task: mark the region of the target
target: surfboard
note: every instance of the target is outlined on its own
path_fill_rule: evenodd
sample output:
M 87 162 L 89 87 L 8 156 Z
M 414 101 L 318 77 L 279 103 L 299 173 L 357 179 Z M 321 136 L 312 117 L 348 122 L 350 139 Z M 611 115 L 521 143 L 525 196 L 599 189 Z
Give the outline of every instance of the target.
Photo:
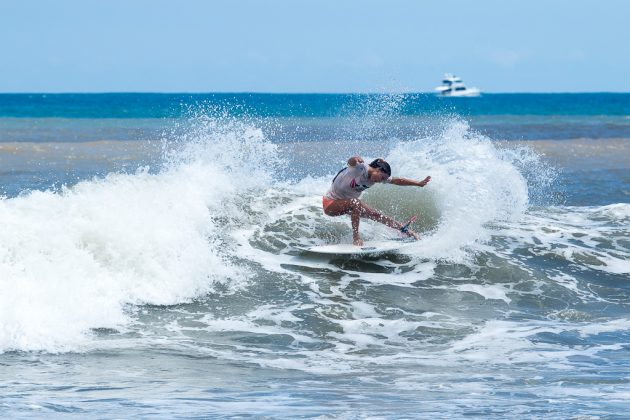
M 366 241 L 362 246 L 358 246 L 351 244 L 338 244 L 313 246 L 302 249 L 305 251 L 318 254 L 337 255 L 375 255 L 397 251 L 412 244 L 417 241 L 408 239 L 406 240 L 390 240 Z
M 370 241 L 366 242 L 361 246 L 350 244 L 339 244 L 312 246 L 307 248 L 303 248 L 304 251 L 318 254 L 339 255 L 374 255 L 397 251 L 417 241 L 412 238 L 405 238 L 403 239 L 398 239 L 374 241 Z M 416 216 L 411 216 L 402 226 L 399 230 L 403 233 L 407 233 L 410 225 L 416 220 Z

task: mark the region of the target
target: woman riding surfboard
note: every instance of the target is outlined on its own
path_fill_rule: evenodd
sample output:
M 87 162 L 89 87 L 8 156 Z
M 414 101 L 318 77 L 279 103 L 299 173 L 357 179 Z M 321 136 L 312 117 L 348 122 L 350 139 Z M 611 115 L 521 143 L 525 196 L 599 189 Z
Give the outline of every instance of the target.
M 416 186 L 423 187 L 432 179 L 428 175 L 422 182 L 404 178 L 391 177 L 391 167 L 384 159 L 377 159 L 366 165 L 360 156 L 354 156 L 349 159 L 346 167 L 339 171 L 333 179 L 330 188 L 322 198 L 324 213 L 329 216 L 340 216 L 348 213 L 351 218 L 354 245 L 361 246 L 363 242 L 359 234 L 360 217 L 364 217 L 381 223 L 389 227 L 400 230 L 405 234 L 415 239 L 419 239 L 418 235 L 411 231 L 408 226 L 384 215 L 378 211 L 368 206 L 359 199 L 363 191 L 377 183 L 388 183 L 401 186 Z

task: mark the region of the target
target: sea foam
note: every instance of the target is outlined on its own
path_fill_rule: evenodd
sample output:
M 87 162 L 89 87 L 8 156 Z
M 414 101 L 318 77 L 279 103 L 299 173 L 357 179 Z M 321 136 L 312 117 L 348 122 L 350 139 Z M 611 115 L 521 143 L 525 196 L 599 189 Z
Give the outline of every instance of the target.
M 93 328 L 124 328 L 129 319 L 127 305 L 144 303 L 162 305 L 184 302 L 211 291 L 216 283 L 235 284 L 245 275 L 226 257 L 222 231 L 226 216 L 239 218 L 239 209 L 234 199 L 245 191 L 268 183 L 271 175 L 263 169 L 276 159 L 274 146 L 266 142 L 260 130 L 245 124 L 208 118 L 196 118 L 181 143 L 169 144 L 163 167 L 156 172 L 141 167 L 134 173 L 113 173 L 103 178 L 84 181 L 58 192 L 32 191 L 15 198 L 0 201 L 0 326 L 0 351 L 17 350 L 67 351 L 77 349 L 87 338 L 86 334 Z
M 427 174 L 433 178 L 424 189 L 413 189 L 409 187 L 401 187 L 387 194 L 387 199 L 401 203 L 421 213 L 426 212 L 437 221 L 433 230 L 420 244 L 422 257 L 457 260 L 467 259 L 470 246 L 481 243 L 490 237 L 489 223 L 507 220 L 517 220 L 527 208 L 529 201 L 527 181 L 515 164 L 514 156 L 506 153 L 500 149 L 489 139 L 470 130 L 466 122 L 455 120 L 449 123 L 442 133 L 433 137 L 398 143 L 388 156 L 388 160 L 396 170 L 395 176 L 422 180 Z

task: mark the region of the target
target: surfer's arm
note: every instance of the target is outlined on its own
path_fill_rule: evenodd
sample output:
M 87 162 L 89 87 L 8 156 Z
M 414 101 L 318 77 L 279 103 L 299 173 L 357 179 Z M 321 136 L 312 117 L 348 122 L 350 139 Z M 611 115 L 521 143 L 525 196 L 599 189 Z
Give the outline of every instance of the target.
M 424 187 L 431 179 L 430 175 L 424 179 L 425 180 L 419 181 L 413 180 L 405 178 L 392 177 L 390 181 L 391 184 L 401 186 L 415 186 Z
M 358 164 L 356 163 L 363 163 L 363 159 L 359 156 L 358 155 L 351 157 L 347 162 L 348 166 L 353 167 L 354 167 Z

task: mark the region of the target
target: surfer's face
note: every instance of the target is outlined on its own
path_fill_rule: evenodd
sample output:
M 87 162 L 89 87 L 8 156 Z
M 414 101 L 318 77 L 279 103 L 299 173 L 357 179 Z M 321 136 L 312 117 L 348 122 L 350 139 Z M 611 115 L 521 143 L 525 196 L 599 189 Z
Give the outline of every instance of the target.
M 373 182 L 381 182 L 385 180 L 389 177 L 389 175 L 381 170 L 376 168 L 369 168 L 371 169 L 369 175 L 370 180 Z
M 369 165 L 369 177 L 372 182 L 382 182 L 389 178 L 391 171 L 390 165 L 384 160 L 380 158 L 373 160 Z

